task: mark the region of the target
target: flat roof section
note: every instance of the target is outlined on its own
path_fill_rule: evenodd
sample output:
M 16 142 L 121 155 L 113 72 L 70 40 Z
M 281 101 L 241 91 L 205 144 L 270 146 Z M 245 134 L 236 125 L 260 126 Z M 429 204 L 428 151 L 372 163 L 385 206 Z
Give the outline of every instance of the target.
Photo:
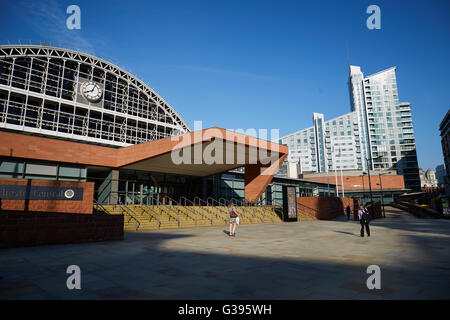
M 70 163 L 112 168 L 121 168 L 200 176 L 208 176 L 245 166 L 245 200 L 252 202 L 256 201 L 268 185 L 288 154 L 288 147 L 264 140 L 216 127 L 214 127 L 180 135 L 121 148 L 113 148 L 12 133 L 0 131 L 0 156 L 27 159 Z

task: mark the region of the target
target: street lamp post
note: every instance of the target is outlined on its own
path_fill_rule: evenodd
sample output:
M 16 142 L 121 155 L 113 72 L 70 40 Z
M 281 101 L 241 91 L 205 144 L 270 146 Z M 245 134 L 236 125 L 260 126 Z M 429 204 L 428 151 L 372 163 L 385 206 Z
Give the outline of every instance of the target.
M 380 186 L 381 190 L 381 204 L 383 211 L 383 216 L 385 219 L 385 211 L 383 199 L 384 198 L 382 186 L 382 180 L 381 176 L 385 174 L 383 173 L 379 173 Z
M 370 158 L 366 158 L 368 173 L 369 184 L 369 188 L 370 196 L 372 205 L 373 207 L 373 199 L 371 185 L 371 180 L 370 173 L 369 160 L 373 160 Z
M 373 197 L 372 193 L 371 184 L 370 170 L 369 161 L 370 159 L 372 162 L 372 158 L 366 158 L 367 168 L 368 172 L 369 184 L 369 189 L 371 202 L 372 214 L 372 219 L 373 217 L 374 212 L 373 208 L 374 209 L 373 205 L 374 205 L 373 201 Z
M 364 198 L 364 189 L 365 191 L 364 178 L 365 172 L 363 172 L 361 176 L 362 178 L 362 188 L 363 186 L 362 192 L 361 201 L 362 203 L 362 199 Z

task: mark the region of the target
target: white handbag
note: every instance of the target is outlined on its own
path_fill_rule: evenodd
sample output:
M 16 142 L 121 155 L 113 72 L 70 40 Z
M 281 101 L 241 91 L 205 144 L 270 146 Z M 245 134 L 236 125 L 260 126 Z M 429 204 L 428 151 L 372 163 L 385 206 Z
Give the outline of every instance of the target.
M 239 226 L 239 215 L 236 219 L 236 222 Z

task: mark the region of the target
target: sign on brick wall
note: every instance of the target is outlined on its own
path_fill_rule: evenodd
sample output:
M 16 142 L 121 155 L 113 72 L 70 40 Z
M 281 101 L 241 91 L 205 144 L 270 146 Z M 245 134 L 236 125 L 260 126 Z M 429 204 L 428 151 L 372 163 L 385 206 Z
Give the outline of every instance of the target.
M 62 187 L 44 186 L 35 186 L 13 185 L 0 185 L 0 199 L 9 200 L 26 200 L 24 199 L 33 200 L 83 200 L 83 188 Z

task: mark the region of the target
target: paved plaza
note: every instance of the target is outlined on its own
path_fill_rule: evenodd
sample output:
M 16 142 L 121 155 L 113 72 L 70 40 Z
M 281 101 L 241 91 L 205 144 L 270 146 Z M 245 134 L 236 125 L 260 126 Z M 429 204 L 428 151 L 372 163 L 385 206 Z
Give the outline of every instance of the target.
M 126 233 L 124 241 L 90 243 L 9 249 L 0 250 L 0 299 L 345 299 L 450 299 L 450 220 L 419 219 L 403 211 L 387 207 L 387 218 L 371 221 L 371 238 L 359 236 L 360 224 L 342 217 L 331 221 L 317 221 L 256 225 L 243 225 L 238 228 L 236 238 L 228 237 L 227 227 L 205 227 L 156 231 L 144 233 Z M 81 269 L 81 290 L 68 290 L 66 286 L 67 275 L 66 270 L 69 265 L 78 265 Z M 369 276 L 366 272 L 368 265 L 378 265 L 381 269 L 381 290 L 369 290 L 365 283 Z

